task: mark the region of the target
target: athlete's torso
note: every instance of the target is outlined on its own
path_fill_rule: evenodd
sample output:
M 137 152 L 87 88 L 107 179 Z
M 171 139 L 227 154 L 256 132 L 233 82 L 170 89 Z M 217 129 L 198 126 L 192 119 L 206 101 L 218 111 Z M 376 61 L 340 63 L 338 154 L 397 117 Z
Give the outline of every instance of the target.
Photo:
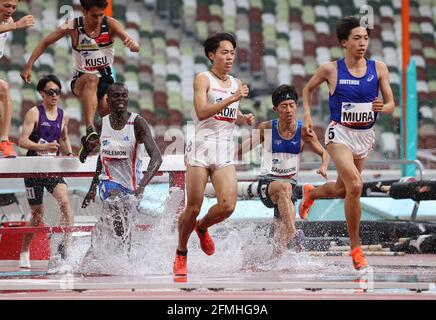
M 45 109 L 42 104 L 37 107 L 39 114 L 38 125 L 34 129 L 29 138 L 30 141 L 40 144 L 45 144 L 50 143 L 55 141 L 59 143 L 61 136 L 64 113 L 61 108 L 57 108 L 57 118 L 54 120 L 49 120 L 46 113 Z M 40 151 L 28 150 L 26 156 L 49 155 L 58 155 L 60 152 L 54 153 L 50 153 L 47 151 Z
M 134 126 L 135 118 L 139 115 L 132 112 L 125 126 L 119 130 L 113 129 L 110 123 L 109 115 L 102 118 L 102 131 L 100 137 L 100 156 L 103 166 L 102 172 L 100 176 L 100 180 L 108 180 L 113 181 L 131 190 L 135 190 L 140 181 L 142 174 L 142 163 L 144 155 L 143 145 L 137 143 L 135 133 Z
M 376 62 L 373 60 L 367 60 L 367 69 L 365 75 L 361 77 L 355 77 L 349 72 L 344 59 L 337 60 L 337 78 L 336 87 L 334 93 L 329 96 L 329 106 L 331 114 L 331 120 L 354 129 L 368 129 L 373 126 L 377 118 L 377 113 L 372 111 L 372 102 L 378 97 L 379 87 L 379 82 L 376 69 Z
M 196 127 L 196 139 L 216 140 L 217 141 L 233 140 L 233 132 L 238 113 L 239 101 L 234 103 L 233 103 L 219 112 L 215 115 L 205 120 L 198 120 L 194 108 L 191 113 Z M 229 75 L 229 77 L 231 84 L 229 88 L 222 87 L 209 71 L 201 73 L 209 78 L 209 89 L 207 93 L 207 104 L 216 104 L 234 94 L 238 89 L 238 84 L 235 78 Z
M 286 139 L 280 135 L 278 126 L 279 122 L 278 118 L 271 121 L 271 129 L 270 134 L 264 133 L 264 145 L 261 168 L 261 175 L 268 175 L 280 177 L 291 177 L 296 178 L 299 170 L 300 157 L 302 144 L 301 139 L 301 134 L 302 122 L 298 119 L 295 133 L 292 138 Z
M 109 32 L 108 21 L 107 17 L 104 17 L 100 28 L 100 35 L 95 38 L 93 38 L 86 34 L 84 26 L 84 17 L 79 17 L 73 20 L 74 26 L 78 34 L 77 43 L 72 43 L 73 51 L 73 67 L 76 71 L 100 75 L 99 69 L 110 68 L 114 61 L 114 45 L 113 40 Z

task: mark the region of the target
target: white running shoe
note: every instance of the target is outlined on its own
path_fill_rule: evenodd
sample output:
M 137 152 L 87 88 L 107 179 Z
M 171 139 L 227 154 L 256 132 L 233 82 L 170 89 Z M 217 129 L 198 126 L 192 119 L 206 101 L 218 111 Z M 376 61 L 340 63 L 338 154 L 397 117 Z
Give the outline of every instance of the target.
M 20 268 L 25 268 L 29 269 L 31 268 L 30 259 L 30 252 L 28 251 L 24 251 L 20 253 L 20 260 L 19 264 Z

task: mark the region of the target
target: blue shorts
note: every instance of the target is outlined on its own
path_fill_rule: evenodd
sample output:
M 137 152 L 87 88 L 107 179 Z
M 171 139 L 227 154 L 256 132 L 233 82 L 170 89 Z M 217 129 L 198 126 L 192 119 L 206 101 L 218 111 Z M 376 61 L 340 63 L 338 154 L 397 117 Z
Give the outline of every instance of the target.
M 106 200 L 110 195 L 113 190 L 118 190 L 122 193 L 127 194 L 133 194 L 133 190 L 128 189 L 121 185 L 115 182 L 108 180 L 101 180 L 99 184 L 99 193 L 102 200 Z

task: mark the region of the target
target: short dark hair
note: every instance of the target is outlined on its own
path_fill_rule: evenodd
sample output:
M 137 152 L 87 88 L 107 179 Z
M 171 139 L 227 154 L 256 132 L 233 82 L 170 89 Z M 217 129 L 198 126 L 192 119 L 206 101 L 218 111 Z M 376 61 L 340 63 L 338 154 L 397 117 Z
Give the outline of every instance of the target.
M 80 3 L 83 8 L 86 11 L 88 11 L 94 7 L 96 7 L 102 9 L 106 9 L 108 5 L 108 4 L 107 0 L 80 0 Z
M 113 92 L 116 87 L 120 87 L 124 88 L 128 93 L 128 88 L 124 83 L 118 82 L 114 82 L 116 83 L 111 84 L 108 88 L 106 92 L 106 93 L 109 97 Z
M 231 42 L 235 50 L 236 48 L 236 42 L 235 38 L 232 34 L 224 32 L 225 33 L 217 33 L 209 37 L 205 40 L 203 44 L 204 50 L 206 56 L 210 61 L 208 53 L 211 52 L 215 53 L 219 46 L 221 41 L 227 41 Z
M 61 83 L 58 77 L 54 75 L 50 74 L 51 75 L 47 75 L 40 79 L 37 85 L 37 91 L 40 92 L 44 91 L 45 87 L 48 82 L 53 82 L 60 88 L 58 89 L 62 89 Z
M 363 27 L 361 24 L 359 19 L 353 16 L 348 16 L 343 18 L 337 23 L 336 28 L 336 34 L 339 41 L 340 42 L 343 40 L 347 40 L 351 32 L 351 30 L 357 27 Z M 370 29 L 366 28 L 369 37 L 370 33 Z
M 292 85 L 283 84 L 276 88 L 272 94 L 272 102 L 274 107 L 278 106 L 281 102 L 287 100 L 291 99 L 298 103 L 298 95 L 295 89 Z

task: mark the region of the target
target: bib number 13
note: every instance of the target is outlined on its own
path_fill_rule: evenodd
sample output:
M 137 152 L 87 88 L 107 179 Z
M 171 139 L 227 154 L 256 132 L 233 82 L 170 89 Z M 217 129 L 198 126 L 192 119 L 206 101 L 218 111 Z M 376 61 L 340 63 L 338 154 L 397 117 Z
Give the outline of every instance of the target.
M 328 136 L 329 140 L 333 140 L 335 136 L 334 129 L 334 127 L 330 127 L 328 130 Z

